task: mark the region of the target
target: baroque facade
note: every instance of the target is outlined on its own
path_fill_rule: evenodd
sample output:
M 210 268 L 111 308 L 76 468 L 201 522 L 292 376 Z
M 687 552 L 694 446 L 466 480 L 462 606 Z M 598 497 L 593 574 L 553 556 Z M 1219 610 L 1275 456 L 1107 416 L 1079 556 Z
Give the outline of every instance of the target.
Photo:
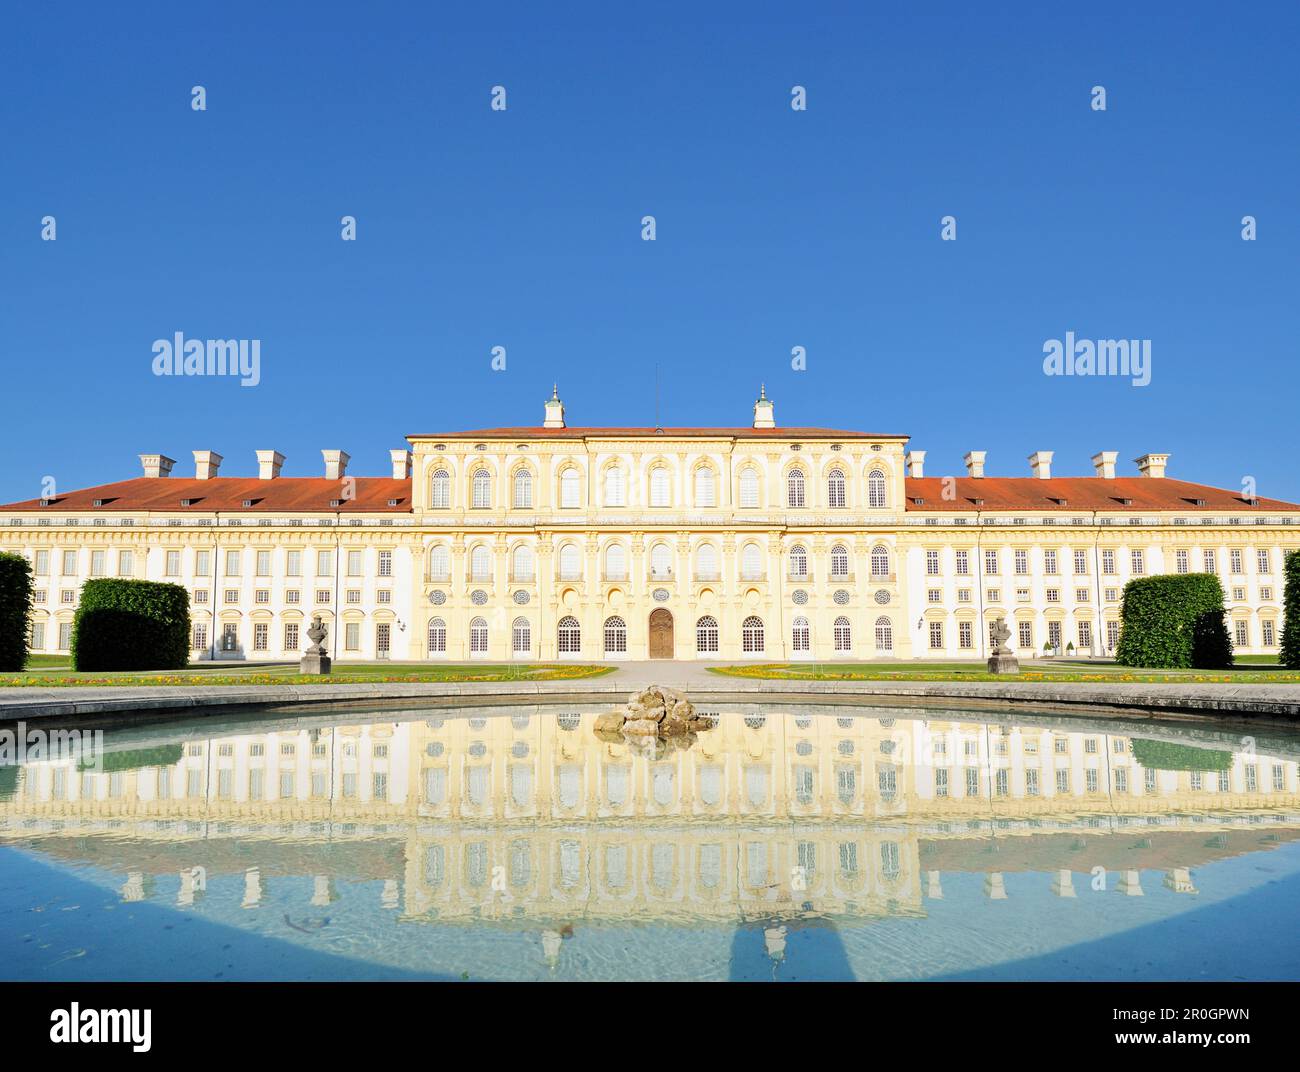
M 292 659 L 306 647 L 306 624 L 317 614 L 327 623 L 335 658 L 408 660 L 817 659 L 983 658 L 990 650 L 989 629 L 1003 617 L 1020 658 L 1052 653 L 1108 655 L 1117 643 L 1121 589 L 1133 576 L 1204 571 L 1220 575 L 1227 599 L 1230 634 L 1239 653 L 1275 654 L 1282 631 L 1283 557 L 1300 546 L 1300 506 L 1168 478 L 1165 453 L 1137 458 L 1138 476 L 1117 476 L 1115 451 L 1097 453 L 1091 477 L 1053 477 L 1051 451 L 1034 452 L 1025 477 L 984 476 L 985 452 L 968 452 L 961 476 L 925 476 L 925 451 L 907 450 L 907 436 L 776 425 L 772 400 L 760 396 L 750 426 L 709 428 L 569 427 L 554 393 L 541 426 L 408 435 L 409 449 L 393 450 L 389 477 L 353 477 L 343 450 L 325 450 L 322 478 L 281 477 L 283 454 L 258 450 L 258 478 L 220 476 L 221 455 L 196 449 L 194 477 L 172 477 L 172 458 L 141 454 L 144 476 L 0 507 L 0 547 L 33 561 L 37 590 L 31 649 L 46 653 L 67 651 L 80 585 L 91 576 L 123 576 L 180 583 L 190 591 L 194 658 Z

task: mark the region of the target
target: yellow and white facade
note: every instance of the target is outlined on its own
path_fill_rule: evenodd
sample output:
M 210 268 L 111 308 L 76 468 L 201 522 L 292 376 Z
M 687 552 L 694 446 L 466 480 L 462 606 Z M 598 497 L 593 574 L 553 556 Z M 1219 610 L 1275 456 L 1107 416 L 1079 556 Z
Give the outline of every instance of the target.
M 1120 592 L 1134 575 L 1210 571 L 1224 582 L 1232 638 L 1241 653 L 1276 653 L 1282 632 L 1282 560 L 1300 545 L 1300 506 L 1166 478 L 1167 455 L 1143 455 L 1137 477 L 1116 476 L 1114 451 L 1093 456 L 1093 477 L 1052 477 L 1050 452 L 1034 452 L 1027 478 L 985 477 L 983 451 L 971 451 L 957 476 L 925 476 L 925 456 L 900 435 L 776 426 L 772 401 L 762 396 L 749 426 L 721 428 L 569 427 L 558 396 L 546 401 L 543 425 L 408 436 L 408 448 L 391 451 L 391 477 L 352 477 L 343 450 L 324 450 L 325 474 L 318 478 L 282 477 L 282 454 L 258 450 L 258 477 L 222 477 L 218 453 L 196 450 L 194 478 L 171 477 L 172 459 L 143 454 L 144 477 L 0 507 L 0 549 L 27 555 L 37 578 L 32 650 L 66 652 L 81 583 L 94 576 L 125 576 L 180 583 L 190 591 L 195 658 L 296 659 L 306 646 L 306 624 L 318 614 L 331 629 L 327 646 L 336 659 L 528 661 L 666 658 L 723 660 L 977 658 L 989 654 L 989 627 L 1003 617 L 1021 659 L 1052 652 L 1105 655 L 1118 639 Z

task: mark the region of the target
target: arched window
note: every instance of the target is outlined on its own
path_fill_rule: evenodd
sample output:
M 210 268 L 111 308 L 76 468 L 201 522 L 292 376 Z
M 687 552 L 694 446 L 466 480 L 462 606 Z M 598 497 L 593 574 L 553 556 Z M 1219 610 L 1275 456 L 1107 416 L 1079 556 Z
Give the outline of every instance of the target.
M 430 508 L 435 509 L 450 509 L 450 475 L 445 469 L 438 469 L 432 474 L 430 492 Z
M 792 650 L 796 652 L 807 652 L 811 650 L 811 634 L 809 621 L 806 617 L 798 616 L 793 620 L 792 629 Z
M 716 619 L 707 615 L 700 618 L 697 622 L 696 631 L 697 653 L 717 653 L 719 649 L 719 628 Z
M 618 543 L 612 543 L 607 547 L 605 555 L 605 576 L 607 580 L 627 580 L 627 559 L 625 546 Z
M 843 471 L 836 467 L 828 474 L 827 497 L 827 505 L 831 508 L 843 508 L 847 505 L 845 479 Z
M 491 475 L 489 471 L 481 468 L 474 473 L 472 479 L 472 509 L 488 509 L 491 505 Z
M 567 509 L 575 509 L 581 507 L 581 475 L 578 469 L 571 467 L 564 470 L 561 476 L 561 486 L 560 507 Z
M 881 616 L 875 622 L 875 646 L 877 652 L 891 652 L 893 648 L 892 641 L 892 627 L 891 620 L 885 616 Z
M 471 550 L 470 565 L 470 575 L 472 581 L 492 581 L 492 560 L 490 548 L 484 544 L 478 544 Z
M 754 543 L 748 543 L 743 546 L 741 554 L 741 579 L 746 580 L 757 580 L 763 577 L 762 554 L 758 545 Z
M 878 469 L 871 471 L 868 477 L 868 506 L 872 508 L 882 508 L 886 506 L 886 480 L 884 472 Z
M 871 576 L 876 577 L 887 577 L 890 571 L 889 566 L 889 552 L 883 545 L 878 545 L 872 548 L 870 558 Z
M 524 582 L 531 582 L 534 578 L 535 560 L 533 550 L 529 544 L 519 544 L 514 549 L 512 557 L 512 576 L 514 580 Z
M 832 548 L 830 562 L 831 568 L 830 572 L 833 578 L 847 578 L 850 572 L 849 567 L 849 556 L 848 549 L 843 545 L 837 544 Z
M 789 570 L 790 578 L 794 580 L 806 580 L 808 576 L 808 561 L 806 549 L 803 545 L 797 544 L 791 547 L 789 554 Z
M 625 653 L 627 649 L 627 630 L 625 621 L 621 617 L 613 616 L 605 620 L 603 632 L 604 648 L 605 653 Z
M 526 469 L 520 469 L 515 473 L 513 485 L 513 506 L 517 509 L 532 509 L 532 473 Z
M 429 555 L 429 580 L 450 580 L 450 560 L 448 547 L 442 543 L 431 547 Z
M 803 508 L 805 504 L 805 482 L 803 473 L 799 470 L 795 469 L 788 474 L 787 481 L 787 504 L 789 508 Z
M 621 507 L 626 505 L 626 484 L 624 470 L 616 465 L 606 470 L 605 479 L 604 505 L 608 507 Z
M 486 621 L 481 617 L 475 617 L 470 624 L 470 655 L 486 655 L 488 648 L 488 627 Z
M 715 479 L 713 470 L 707 466 L 696 469 L 695 476 L 694 503 L 695 507 L 712 507 L 716 505 L 715 490 Z
M 557 637 L 558 653 L 563 654 L 578 654 L 581 649 L 581 636 L 580 627 L 577 619 L 571 616 L 566 616 L 560 620 L 557 629 Z
M 531 627 L 528 619 L 524 617 L 517 617 L 512 624 L 512 653 L 516 655 L 525 655 L 531 653 Z
M 717 555 L 716 548 L 711 543 L 704 543 L 697 549 L 696 574 L 698 580 L 716 580 L 719 576 Z
M 656 466 L 650 472 L 650 507 L 669 507 L 671 495 L 670 488 L 670 478 L 668 469 L 663 466 Z
M 759 480 L 757 470 L 752 467 L 747 467 L 741 470 L 739 481 L 739 505 L 743 508 L 757 508 L 759 504 Z
M 651 577 L 655 579 L 666 579 L 672 576 L 672 550 L 667 543 L 660 542 L 655 544 L 651 550 Z
M 764 628 L 762 620 L 757 615 L 745 618 L 742 624 L 742 650 L 747 653 L 760 653 L 764 651 Z
M 445 654 L 447 637 L 445 621 L 440 618 L 432 618 L 428 624 L 427 643 L 428 654 Z
M 572 543 L 566 543 L 561 547 L 559 557 L 559 574 L 561 579 L 570 580 L 581 579 L 582 575 L 581 555 L 578 546 Z
M 851 625 L 847 617 L 842 616 L 835 619 L 833 629 L 834 651 L 839 652 L 850 652 L 852 648 Z

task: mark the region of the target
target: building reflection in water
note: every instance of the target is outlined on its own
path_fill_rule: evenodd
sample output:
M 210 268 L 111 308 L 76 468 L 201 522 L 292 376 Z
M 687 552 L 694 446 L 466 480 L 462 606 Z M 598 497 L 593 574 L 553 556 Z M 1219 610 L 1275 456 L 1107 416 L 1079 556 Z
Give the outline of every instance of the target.
M 1108 888 L 1138 898 L 1156 871 L 1169 891 L 1195 896 L 1198 866 L 1294 840 L 1300 827 L 1296 754 L 1235 754 L 1120 736 L 1078 723 L 1006 726 L 837 707 L 764 713 L 747 707 L 717 712 L 717 725 L 687 749 L 649 758 L 593 734 L 595 711 L 555 713 L 546 709 L 356 715 L 353 724 L 251 723 L 226 737 L 194 738 L 194 724 L 138 732 L 140 748 L 108 753 L 104 771 L 80 770 L 74 760 L 25 765 L 0 796 L 0 842 L 120 874 L 123 901 L 168 900 L 179 906 L 201 905 L 216 876 L 241 876 L 239 908 L 253 913 L 287 875 L 312 880 L 304 917 L 333 905 L 341 882 L 376 882 L 380 907 L 403 920 L 516 922 L 539 932 L 544 957 L 553 964 L 576 920 L 730 920 L 773 963 L 782 961 L 793 929 L 810 922 L 926 914 L 926 901 L 942 901 L 947 876 L 981 874 L 986 898 L 1008 899 L 1007 874 L 1033 871 L 1057 898 L 1077 898 L 1102 873 Z

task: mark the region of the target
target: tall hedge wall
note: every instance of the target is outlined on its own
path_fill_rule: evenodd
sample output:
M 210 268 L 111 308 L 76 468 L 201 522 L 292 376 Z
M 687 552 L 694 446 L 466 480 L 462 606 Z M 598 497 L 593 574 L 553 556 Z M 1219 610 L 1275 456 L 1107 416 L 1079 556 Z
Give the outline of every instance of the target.
M 1294 669 L 1300 669 L 1300 551 L 1294 551 L 1287 555 L 1284 564 L 1284 623 L 1281 638 L 1280 660 L 1283 666 Z
M 85 582 L 74 620 L 71 645 L 73 668 L 82 671 L 179 669 L 188 665 L 190 627 L 188 593 L 182 585 L 137 580 L 115 579 L 98 579 Z
M 1223 590 L 1217 575 L 1204 573 L 1174 574 L 1131 580 L 1124 589 L 1121 613 L 1121 632 L 1116 653 L 1117 663 L 1136 667 L 1220 669 L 1230 667 L 1233 661 L 1232 647 L 1224 618 Z
M 32 602 L 32 573 L 30 563 L 21 555 L 0 552 L 0 671 L 21 671 L 26 663 L 29 649 L 28 635 Z

